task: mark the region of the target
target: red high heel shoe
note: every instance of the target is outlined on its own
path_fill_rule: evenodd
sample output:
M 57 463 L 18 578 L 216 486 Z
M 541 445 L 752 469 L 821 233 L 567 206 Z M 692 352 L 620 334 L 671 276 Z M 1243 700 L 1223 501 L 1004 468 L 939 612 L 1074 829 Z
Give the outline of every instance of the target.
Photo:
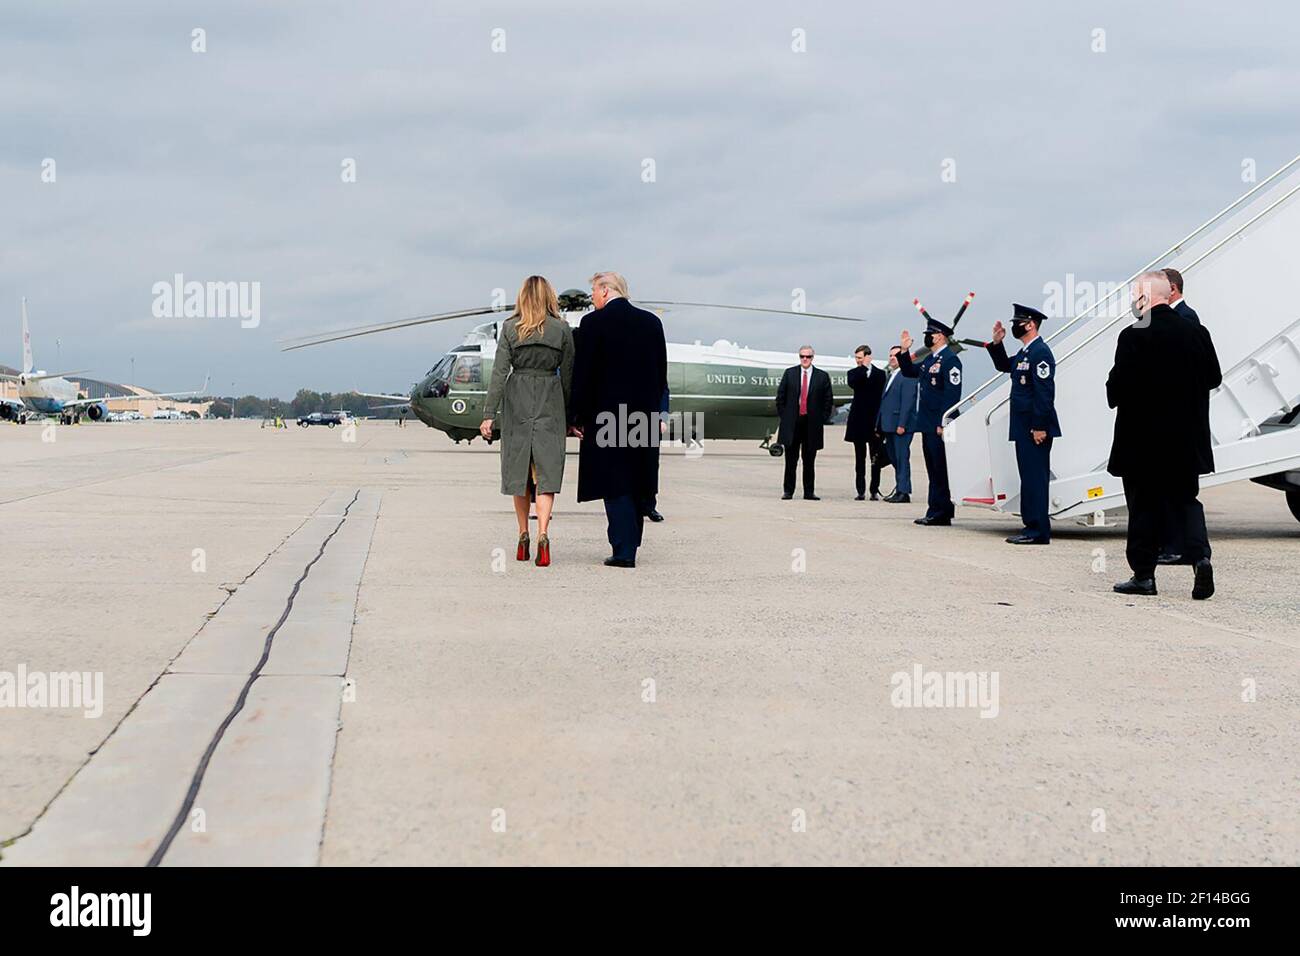
M 549 540 L 548 535 L 542 534 L 539 538 L 536 561 L 535 562 L 538 567 L 548 567 L 550 564 L 550 557 Z
M 527 561 L 529 558 L 529 534 L 526 532 L 520 535 L 518 541 L 516 559 L 518 561 Z

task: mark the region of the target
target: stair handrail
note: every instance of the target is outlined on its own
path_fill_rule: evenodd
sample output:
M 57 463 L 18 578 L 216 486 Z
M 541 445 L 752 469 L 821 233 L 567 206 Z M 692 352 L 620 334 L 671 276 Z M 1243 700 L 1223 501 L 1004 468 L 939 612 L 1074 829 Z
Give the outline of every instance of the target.
M 1159 255 L 1100 300 L 1045 338 L 1050 341 L 1059 339 L 1083 319 L 1093 317 L 1099 309 L 1131 284 L 1139 276 L 1154 269 L 1157 265 L 1246 204 L 1258 193 L 1289 172 L 1300 163 L 1300 154 L 1229 204 L 1178 242 Z M 1240 227 L 1186 267 L 1190 269 L 1244 231 L 1300 190 L 1298 185 Z M 974 402 L 988 390 L 1004 381 L 1004 374 L 997 373 L 973 392 L 945 411 L 942 420 L 948 421 L 953 411 Z M 1058 364 L 1075 353 L 1120 322 L 1128 320 L 1128 316 L 1122 314 L 1056 360 Z M 1009 394 L 993 406 L 985 416 L 985 426 L 990 425 L 993 414 L 1010 400 Z

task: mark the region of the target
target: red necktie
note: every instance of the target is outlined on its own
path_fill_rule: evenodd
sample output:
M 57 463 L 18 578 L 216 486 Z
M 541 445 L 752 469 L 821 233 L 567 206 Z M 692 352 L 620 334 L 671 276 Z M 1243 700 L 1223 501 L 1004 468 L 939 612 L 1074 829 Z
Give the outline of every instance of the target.
M 799 415 L 807 415 L 808 382 L 809 372 L 806 370 L 801 373 L 801 387 L 799 405 Z

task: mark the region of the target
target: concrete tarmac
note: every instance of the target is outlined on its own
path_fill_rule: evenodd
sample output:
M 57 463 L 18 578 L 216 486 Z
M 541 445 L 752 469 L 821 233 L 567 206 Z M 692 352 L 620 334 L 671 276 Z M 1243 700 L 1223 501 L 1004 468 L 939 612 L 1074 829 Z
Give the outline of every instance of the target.
M 0 596 L 0 864 L 1106 864 L 1300 864 L 1300 529 L 1280 493 L 1244 482 L 1204 493 L 1219 592 L 1208 602 L 1192 602 L 1190 568 L 1160 569 L 1157 599 L 1120 598 L 1109 586 L 1126 576 L 1123 530 L 1057 523 L 1051 548 L 1012 548 L 1001 540 L 1020 526 L 1015 517 L 961 508 L 954 528 L 917 528 L 926 477 L 917 448 L 913 506 L 852 501 L 852 451 L 834 428 L 818 461 L 820 502 L 779 501 L 781 463 L 749 442 L 709 442 L 699 458 L 664 450 L 659 525 L 649 524 L 636 570 L 608 569 L 603 509 L 575 501 L 577 459 L 572 453 L 552 532 L 554 566 L 515 563 L 511 502 L 500 494 L 497 448 L 459 445 L 424 426 L 369 422 L 345 429 L 259 429 L 257 422 L 122 422 L 62 428 L 0 425 L 0 517 L 6 557 Z M 57 676 L 74 672 L 102 682 L 102 700 Z M 21 671 L 28 691 L 6 701 Z

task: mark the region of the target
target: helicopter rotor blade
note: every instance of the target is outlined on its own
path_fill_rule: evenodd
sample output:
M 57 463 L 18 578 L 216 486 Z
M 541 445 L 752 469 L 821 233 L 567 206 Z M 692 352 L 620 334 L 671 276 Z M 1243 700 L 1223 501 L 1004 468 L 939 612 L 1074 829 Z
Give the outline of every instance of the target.
M 919 298 L 914 298 L 913 303 L 914 306 L 921 315 L 927 322 L 931 322 L 932 320 L 928 312 L 922 304 L 920 303 Z
M 671 306 L 705 308 L 793 315 L 828 319 L 841 321 L 864 322 L 863 318 L 829 314 L 806 312 L 801 312 L 793 310 L 711 303 L 671 301 L 665 300 L 638 300 L 640 305 L 649 306 Z
M 975 294 L 972 290 L 964 299 L 951 324 L 954 329 L 973 300 Z
M 423 315 L 385 322 L 314 334 L 293 339 L 281 340 L 281 351 L 290 351 L 361 336 L 432 323 L 500 312 L 509 313 L 514 307 L 512 303 L 498 307 L 484 307 L 473 309 Z

